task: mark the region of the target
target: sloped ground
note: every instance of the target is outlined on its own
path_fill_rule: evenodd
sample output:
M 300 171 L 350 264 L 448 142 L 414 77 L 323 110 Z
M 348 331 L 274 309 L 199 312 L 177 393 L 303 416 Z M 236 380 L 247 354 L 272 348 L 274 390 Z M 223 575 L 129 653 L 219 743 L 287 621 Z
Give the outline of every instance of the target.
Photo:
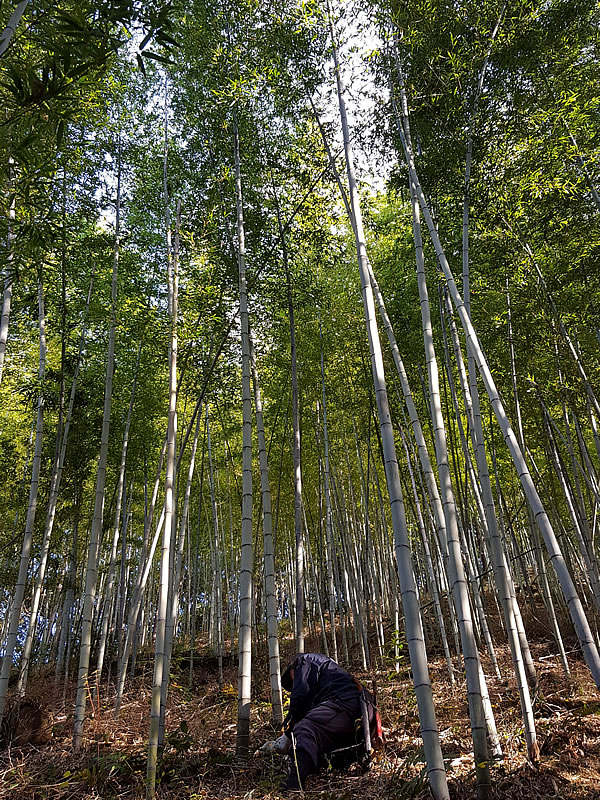
M 120 719 L 115 721 L 112 706 L 113 686 L 105 687 L 86 725 L 83 751 L 76 758 L 71 754 L 72 703 L 62 706 L 62 689 L 53 688 L 52 676 L 38 678 L 30 687 L 30 695 L 38 696 L 54 715 L 53 738 L 49 745 L 0 751 L 0 798 L 15 800 L 77 800 L 81 798 L 143 798 L 149 709 L 151 669 L 149 664 L 125 695 Z M 567 680 L 549 644 L 534 645 L 540 685 L 536 703 L 536 721 L 542 760 L 537 770 L 526 763 L 523 732 L 514 680 L 488 680 L 505 759 L 492 767 L 493 797 L 520 800 L 600 800 L 600 697 L 583 662 L 571 654 L 572 678 Z M 159 773 L 158 799 L 181 800 L 275 798 L 285 771 L 283 758 L 254 756 L 246 766 L 235 762 L 236 671 L 227 666 L 223 691 L 219 691 L 213 659 L 203 656 L 196 659 L 192 688 L 188 688 L 189 668 L 183 659 L 171 688 L 167 718 L 167 744 Z M 375 678 L 386 737 L 386 749 L 378 755 L 370 772 L 362 775 L 357 765 L 345 772 L 310 777 L 306 794 L 330 800 L 428 798 L 415 700 L 408 668 L 403 664 L 398 675 L 392 664 L 369 675 L 354 672 L 368 684 Z M 432 660 L 430 664 L 440 732 L 453 800 L 476 798 L 464 683 L 451 690 L 444 661 Z M 255 662 L 254 704 L 252 714 L 252 750 L 275 735 L 269 721 L 266 657 Z M 508 650 L 498 652 L 504 676 L 512 675 Z M 66 697 L 75 696 L 71 685 Z

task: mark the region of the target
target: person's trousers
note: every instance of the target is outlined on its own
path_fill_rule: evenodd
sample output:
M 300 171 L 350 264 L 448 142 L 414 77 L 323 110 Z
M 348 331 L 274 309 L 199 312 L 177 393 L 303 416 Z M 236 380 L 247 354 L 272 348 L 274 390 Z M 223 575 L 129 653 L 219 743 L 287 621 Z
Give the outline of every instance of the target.
M 337 749 L 354 745 L 355 717 L 332 702 L 324 702 L 313 709 L 299 722 L 294 727 L 293 732 L 296 748 L 301 749 L 308 753 L 313 763 L 313 771 L 318 770 L 322 763 L 323 756 Z

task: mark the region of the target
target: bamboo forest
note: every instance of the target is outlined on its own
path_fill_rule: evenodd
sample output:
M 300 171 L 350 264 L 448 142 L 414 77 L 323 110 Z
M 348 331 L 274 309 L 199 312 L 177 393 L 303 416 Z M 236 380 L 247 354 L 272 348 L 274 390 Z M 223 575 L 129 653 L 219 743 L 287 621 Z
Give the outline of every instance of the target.
M 299 732 L 287 757 L 275 747 L 292 710 L 281 679 L 303 653 L 333 660 L 380 714 L 380 735 L 371 742 L 368 719 L 352 719 L 365 754 L 338 767 L 332 747 L 299 791 L 328 799 L 600 799 L 600 5 L 591 0 L 7 0 L 0 4 L 0 258 L 2 277 L 0 356 L 0 799 L 238 800 L 285 797 L 302 748 Z

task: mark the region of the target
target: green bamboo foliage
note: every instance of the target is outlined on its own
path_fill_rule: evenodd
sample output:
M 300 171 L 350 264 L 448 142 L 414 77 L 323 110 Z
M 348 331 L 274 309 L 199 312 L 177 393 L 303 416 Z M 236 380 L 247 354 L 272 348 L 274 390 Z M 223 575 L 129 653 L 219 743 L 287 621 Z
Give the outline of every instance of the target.
M 50 664 L 67 705 L 76 701 L 74 747 L 85 750 L 86 695 L 96 690 L 120 712 L 150 656 L 156 658 L 149 726 L 147 793 L 159 795 L 160 757 L 169 732 L 169 679 L 184 652 L 189 661 L 183 681 L 193 687 L 205 646 L 215 655 L 220 685 L 237 665 L 239 684 L 237 754 L 243 761 L 250 752 L 252 685 L 269 676 L 274 724 L 282 720 L 280 649 L 321 649 L 352 670 L 401 672 L 404 639 L 410 655 L 433 795 L 448 797 L 427 663 L 440 658 L 456 684 L 466 657 L 480 796 L 489 790 L 487 762 L 502 755 L 474 637 L 478 637 L 491 691 L 507 673 L 500 648 L 510 645 L 529 761 L 537 761 L 530 609 L 549 622 L 566 675 L 578 656 L 565 647 L 574 628 L 595 680 L 600 680 L 595 632 L 600 614 L 600 554 L 595 530 L 600 491 L 599 378 L 598 183 L 596 7 L 566 2 L 567 21 L 542 4 L 516 7 L 370 1 L 364 24 L 385 33 L 356 69 L 378 100 L 352 131 L 347 118 L 337 42 L 333 58 L 338 96 L 332 96 L 329 21 L 323 7 L 195 0 L 168 9 L 135 2 L 127 13 L 132 52 L 122 50 L 122 3 L 77 6 L 89 42 L 74 32 L 71 6 L 42 2 L 3 9 L 0 43 L 5 119 L 0 134 L 4 168 L 0 215 L 3 304 L 0 325 L 0 575 L 0 708 L 8 697 L 8 673 L 20 670 L 18 691 L 25 691 Z M 389 105 L 390 17 L 400 30 L 406 99 L 396 76 Z M 348 60 L 355 60 L 357 3 L 345 7 Z M 169 130 L 162 128 L 165 73 L 169 92 Z M 115 656 L 119 665 L 114 697 L 108 680 Z M 449 265 L 462 268 L 462 297 Z M 43 316 L 46 374 L 40 373 Z M 252 455 L 252 403 L 257 453 Z

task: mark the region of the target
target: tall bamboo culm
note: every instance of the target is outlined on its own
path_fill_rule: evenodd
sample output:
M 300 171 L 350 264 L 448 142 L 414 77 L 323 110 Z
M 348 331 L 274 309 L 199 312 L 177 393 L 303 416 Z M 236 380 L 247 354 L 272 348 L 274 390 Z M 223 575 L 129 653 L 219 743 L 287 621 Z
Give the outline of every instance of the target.
M 166 259 L 169 299 L 169 312 L 171 320 L 171 331 L 169 351 L 169 397 L 165 487 L 165 518 L 160 563 L 159 594 L 156 618 L 155 649 L 146 778 L 146 798 L 154 798 L 158 755 L 162 729 L 164 733 L 164 707 L 162 703 L 163 677 L 168 671 L 168 658 L 165 651 L 169 594 L 171 583 L 171 550 L 176 527 L 175 520 L 176 445 L 177 429 L 177 304 L 177 273 L 172 259 L 171 244 L 171 224 L 167 183 L 168 137 L 167 92 L 167 79 L 165 78 L 164 154 L 163 161 L 163 194 L 165 219 Z
M 328 1 L 328 8 L 340 114 L 342 126 L 348 180 L 366 324 L 371 358 L 381 437 L 383 446 L 387 486 L 390 499 L 400 586 L 405 616 L 406 634 L 412 668 L 430 787 L 435 800 L 448 800 L 449 794 L 439 739 L 427 662 L 418 598 L 413 570 L 392 427 L 386 390 L 383 357 L 375 317 L 374 301 L 367 263 L 366 249 L 358 191 L 354 170 L 349 130 L 343 93 L 343 87 L 337 53 L 331 6 Z
M 18 575 L 12 602 L 10 617 L 0 676 L 0 724 L 4 714 L 9 680 L 17 638 L 24 596 L 32 544 L 37 505 L 42 457 L 42 445 L 44 421 L 44 382 L 46 367 L 46 343 L 44 294 L 41 276 L 38 282 L 39 359 L 38 366 L 39 391 L 37 405 L 34 452 L 27 513 L 20 558 Z
M 238 708 L 236 750 L 237 757 L 241 760 L 248 758 L 250 725 L 252 645 L 253 553 L 252 505 L 252 406 L 249 328 L 245 263 L 245 239 L 239 133 L 237 122 L 234 118 L 234 145 L 238 256 L 242 366 L 243 442 L 242 469 L 242 519 L 241 552 L 239 578 L 239 591 L 238 672 Z
M 506 413 L 490 369 L 476 333 L 456 285 L 417 174 L 411 149 L 401 125 L 397 126 L 416 197 L 424 217 L 441 268 L 449 289 L 451 298 L 462 324 L 469 345 L 472 349 L 477 367 L 481 376 L 493 410 L 514 463 L 534 519 L 544 539 L 551 561 L 556 573 L 587 664 L 596 684 L 600 689 L 600 657 L 591 629 L 557 538 L 547 513 L 541 501 L 530 472 Z
M 115 358 L 117 295 L 120 246 L 121 178 L 121 147 L 119 133 L 118 145 L 115 223 L 115 235 L 111 291 L 111 308 L 105 384 L 103 417 L 94 502 L 94 512 L 92 520 L 85 576 L 85 588 L 83 608 L 77 692 L 74 720 L 73 745 L 75 752 L 79 752 L 82 742 L 87 695 L 89 688 L 88 675 L 92 643 L 92 629 L 98 567 L 98 559 L 104 512 L 104 504 L 112 402 L 112 390 Z

